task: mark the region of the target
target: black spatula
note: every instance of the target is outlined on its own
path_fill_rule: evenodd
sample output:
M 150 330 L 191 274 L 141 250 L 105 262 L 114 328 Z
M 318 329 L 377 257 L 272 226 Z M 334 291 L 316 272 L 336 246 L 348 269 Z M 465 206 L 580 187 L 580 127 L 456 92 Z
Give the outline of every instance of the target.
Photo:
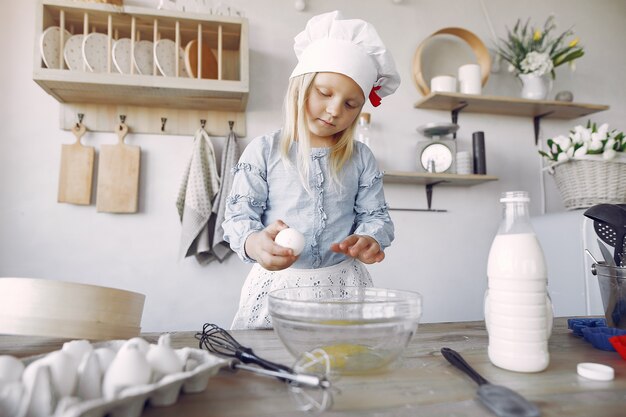
M 587 209 L 584 213 L 585 216 L 594 220 L 594 229 L 601 240 L 614 248 L 613 258 L 617 266 L 623 265 L 626 261 L 624 258 L 624 248 L 626 233 L 626 209 L 622 205 L 610 204 L 600 204 Z
M 479 386 L 477 393 L 478 399 L 489 409 L 495 414 L 500 417 L 536 417 L 540 416 L 540 411 L 536 405 L 530 402 L 520 395 L 507 387 L 491 384 L 468 364 L 459 353 L 449 348 L 445 347 L 441 349 L 442 355 L 453 365 L 471 377 Z

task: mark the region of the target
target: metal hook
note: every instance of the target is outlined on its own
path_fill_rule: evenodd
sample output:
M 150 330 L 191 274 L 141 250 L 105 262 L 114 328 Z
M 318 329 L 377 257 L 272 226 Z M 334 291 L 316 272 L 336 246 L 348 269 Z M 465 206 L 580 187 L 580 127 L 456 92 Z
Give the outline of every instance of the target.
M 161 117 L 161 131 L 163 132 L 165 131 L 165 127 L 167 120 L 167 118 L 163 117 Z
M 84 114 L 83 113 L 79 113 L 77 114 L 78 118 L 78 123 L 76 125 L 77 129 L 79 127 L 82 122 L 83 118 L 84 118 Z
M 202 119 L 200 120 L 201 128 L 204 129 L 206 124 L 206 119 Z
M 235 122 L 233 121 L 228 121 L 229 127 L 231 132 L 233 129 L 233 127 Z

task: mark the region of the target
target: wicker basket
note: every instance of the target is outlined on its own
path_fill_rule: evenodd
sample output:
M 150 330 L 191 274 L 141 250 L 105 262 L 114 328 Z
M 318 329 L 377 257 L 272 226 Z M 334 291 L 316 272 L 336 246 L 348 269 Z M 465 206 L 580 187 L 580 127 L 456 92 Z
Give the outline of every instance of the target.
M 594 205 L 603 203 L 616 204 L 626 203 L 626 157 L 622 155 L 610 161 L 603 160 L 601 156 L 578 159 L 555 165 L 551 170 L 566 209 L 571 210 L 590 207 Z

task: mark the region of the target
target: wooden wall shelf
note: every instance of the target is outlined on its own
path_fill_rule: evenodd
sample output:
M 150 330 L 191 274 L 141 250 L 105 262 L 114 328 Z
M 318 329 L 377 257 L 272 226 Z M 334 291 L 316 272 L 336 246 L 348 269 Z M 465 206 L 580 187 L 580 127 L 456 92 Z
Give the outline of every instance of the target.
M 40 0 L 37 8 L 33 76 L 34 81 L 63 105 L 71 105 L 72 112 L 85 114 L 85 123 L 89 130 L 89 123 L 108 117 L 113 125 L 119 122 L 118 114 L 110 115 L 110 108 L 132 107 L 135 113 L 145 107 L 145 113 L 138 115 L 145 120 L 152 117 L 154 108 L 180 112 L 179 120 L 194 119 L 194 128 L 204 119 L 208 132 L 228 130 L 227 120 L 236 121 L 238 133 L 245 132 L 245 113 L 249 90 L 248 22 L 246 18 L 164 10 L 69 0 Z M 109 41 L 105 49 L 107 64 L 105 72 L 91 72 L 86 68 L 70 70 L 65 63 L 62 54 L 67 35 L 58 40 L 60 53 L 57 67 L 47 68 L 40 51 L 40 38 L 46 29 L 54 26 L 65 28 L 71 35 L 83 35 L 95 32 L 106 35 Z M 169 39 L 179 47 L 175 62 L 175 76 L 163 76 L 154 62 L 151 74 L 141 74 L 132 64 L 129 74 L 118 73 L 111 56 L 115 40 L 128 37 L 131 45 L 140 40 L 148 40 L 154 43 L 162 39 Z M 209 48 L 214 60 L 197 59 L 199 65 L 193 67 L 196 77 L 187 77 L 184 68 L 184 49 L 192 41 Z M 186 132 L 173 130 L 174 123 L 169 123 L 170 131 L 161 130 L 160 118 L 142 124 L 146 126 L 156 126 L 140 133 L 186 134 Z M 207 64 L 214 68 L 208 78 L 199 78 L 199 74 L 206 73 Z M 212 126 L 213 120 L 219 121 L 219 125 Z M 92 105 L 100 105 L 94 113 Z M 167 118 L 173 122 L 175 118 L 171 115 Z M 68 123 L 62 123 L 62 128 L 67 128 Z M 62 114 L 62 120 L 69 118 Z
M 445 110 L 451 112 L 452 123 L 457 123 L 459 112 L 463 112 L 533 117 L 535 145 L 538 143 L 540 123 L 542 118 L 557 119 L 574 119 L 609 109 L 609 105 L 601 105 L 545 100 L 533 100 L 500 96 L 494 96 L 472 95 L 456 93 L 447 93 L 435 92 L 426 96 L 416 103 L 415 107 L 419 109 Z
M 493 96 L 471 95 L 452 93 L 442 93 L 438 92 L 427 95 L 415 104 L 415 108 L 453 111 L 461 107 L 466 106 L 461 110 L 465 112 L 532 117 L 540 116 L 551 119 L 573 119 L 609 109 L 608 105 L 600 105 L 558 101 L 538 100 L 531 100 L 519 98 Z
M 386 171 L 384 174 L 384 180 L 387 184 L 392 183 L 400 184 L 423 185 L 425 186 L 427 201 L 427 209 L 389 207 L 389 210 L 404 211 L 416 211 L 445 212 L 448 210 L 432 209 L 432 195 L 433 187 L 437 185 L 448 186 L 471 186 L 491 181 L 499 180 L 496 176 L 471 174 L 465 175 L 442 173 L 426 173 L 407 171 Z
M 413 184 L 422 185 L 436 184 L 444 186 L 471 186 L 490 181 L 495 181 L 499 179 L 494 176 L 473 174 L 465 175 L 442 173 L 426 173 L 406 171 L 386 171 L 384 175 L 384 181 L 388 183 Z

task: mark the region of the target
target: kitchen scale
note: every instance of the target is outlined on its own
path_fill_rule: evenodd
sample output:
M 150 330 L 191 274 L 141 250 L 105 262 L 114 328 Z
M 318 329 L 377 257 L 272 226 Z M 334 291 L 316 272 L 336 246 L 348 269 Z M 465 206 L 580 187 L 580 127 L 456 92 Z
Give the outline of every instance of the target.
M 456 151 L 457 147 L 455 137 L 449 137 L 458 131 L 459 125 L 455 123 L 443 122 L 431 122 L 417 128 L 417 132 L 430 139 L 417 142 L 417 168 L 418 172 L 438 173 L 456 173 Z

